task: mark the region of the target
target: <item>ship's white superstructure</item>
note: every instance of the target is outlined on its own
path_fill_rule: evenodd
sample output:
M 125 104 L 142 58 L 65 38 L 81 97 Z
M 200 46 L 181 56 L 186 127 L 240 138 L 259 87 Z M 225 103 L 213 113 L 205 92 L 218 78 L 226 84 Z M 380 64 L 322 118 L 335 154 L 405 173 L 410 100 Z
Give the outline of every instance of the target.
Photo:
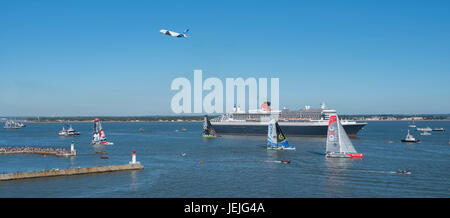
M 327 135 L 328 122 L 331 115 L 335 115 L 337 114 L 336 110 L 327 108 L 324 103 L 318 108 L 311 108 L 311 106 L 306 106 L 302 109 L 298 110 L 290 110 L 286 109 L 280 110 L 274 110 L 270 108 L 270 103 L 268 102 L 262 104 L 260 109 L 250 110 L 247 112 L 241 110 L 239 106 L 235 106 L 232 111 L 214 119 L 211 119 L 211 123 L 218 134 L 238 134 L 261 135 L 265 132 L 263 127 L 265 127 L 269 124 L 270 116 L 277 117 L 279 124 L 287 136 L 288 135 L 301 135 L 314 136 L 318 135 L 325 136 Z M 341 122 L 350 137 L 355 137 L 357 132 L 364 126 L 368 124 L 347 120 L 342 120 Z

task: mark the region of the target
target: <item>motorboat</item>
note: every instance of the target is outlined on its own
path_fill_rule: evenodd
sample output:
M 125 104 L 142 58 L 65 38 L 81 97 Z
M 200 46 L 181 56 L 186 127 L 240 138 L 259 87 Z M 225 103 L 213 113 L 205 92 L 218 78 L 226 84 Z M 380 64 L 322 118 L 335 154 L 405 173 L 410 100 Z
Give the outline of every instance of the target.
M 68 126 L 70 127 L 66 130 L 64 127 L 64 125 L 62 129 L 58 134 L 60 136 L 79 136 L 80 134 L 80 133 L 76 131 L 71 127 L 73 126 Z
M 427 128 L 416 128 L 416 131 L 431 131 L 433 130 L 429 127 L 425 127 Z
M 419 143 L 421 141 L 417 139 L 415 139 L 410 133 L 408 129 L 408 132 L 405 138 L 405 139 L 400 140 L 403 142 L 415 143 Z
M 396 173 L 399 174 L 411 174 L 411 171 L 407 170 L 402 170 L 398 169 Z

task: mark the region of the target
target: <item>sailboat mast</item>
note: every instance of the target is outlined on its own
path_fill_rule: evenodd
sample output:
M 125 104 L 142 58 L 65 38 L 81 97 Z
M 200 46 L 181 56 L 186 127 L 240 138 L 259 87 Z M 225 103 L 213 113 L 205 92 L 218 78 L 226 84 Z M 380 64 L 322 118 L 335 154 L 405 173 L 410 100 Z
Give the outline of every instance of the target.
M 341 127 L 339 118 L 336 114 L 337 131 L 339 136 L 338 138 L 339 142 L 339 152 L 342 153 L 343 151 L 342 136 L 341 138 L 340 131 L 341 131 L 340 127 L 340 125 Z

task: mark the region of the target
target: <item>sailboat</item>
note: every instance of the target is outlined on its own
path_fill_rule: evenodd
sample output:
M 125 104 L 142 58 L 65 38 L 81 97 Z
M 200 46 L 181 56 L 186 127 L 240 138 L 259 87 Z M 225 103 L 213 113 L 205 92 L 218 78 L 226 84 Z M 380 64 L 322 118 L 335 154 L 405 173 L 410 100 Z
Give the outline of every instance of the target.
M 362 153 L 357 153 L 355 149 L 340 121 L 337 115 L 331 115 L 329 121 L 327 137 L 326 148 L 326 157 L 350 158 L 355 157 L 360 158 L 364 157 Z
M 93 137 L 91 143 L 91 145 L 112 145 L 115 143 L 111 142 L 108 142 L 106 138 L 106 136 L 103 129 L 102 128 L 100 121 L 98 118 L 95 118 L 94 120 Z
M 215 133 L 216 133 L 211 124 L 209 120 L 207 115 L 204 116 L 203 128 L 202 137 L 207 138 L 214 138 L 216 137 Z
M 8 120 L 5 122 L 4 129 L 19 129 L 23 127 L 24 125 L 21 123 L 17 121 L 13 120 Z
M 268 127 L 267 149 L 272 150 L 295 150 L 295 146 L 290 146 L 278 123 L 274 118 L 270 117 L 270 119 Z

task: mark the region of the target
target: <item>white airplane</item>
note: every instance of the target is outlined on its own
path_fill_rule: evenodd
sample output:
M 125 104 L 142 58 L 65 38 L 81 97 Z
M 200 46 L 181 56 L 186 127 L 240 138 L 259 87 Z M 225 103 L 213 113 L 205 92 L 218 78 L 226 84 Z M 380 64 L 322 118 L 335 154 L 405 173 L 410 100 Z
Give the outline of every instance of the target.
M 182 33 L 178 33 L 171 31 L 162 29 L 161 31 L 160 29 L 160 33 L 174 37 L 180 38 L 184 38 L 189 37 L 185 34 L 190 30 L 188 29 L 187 29 Z

